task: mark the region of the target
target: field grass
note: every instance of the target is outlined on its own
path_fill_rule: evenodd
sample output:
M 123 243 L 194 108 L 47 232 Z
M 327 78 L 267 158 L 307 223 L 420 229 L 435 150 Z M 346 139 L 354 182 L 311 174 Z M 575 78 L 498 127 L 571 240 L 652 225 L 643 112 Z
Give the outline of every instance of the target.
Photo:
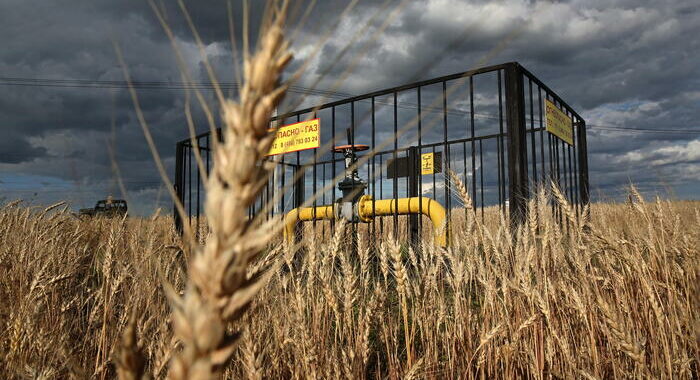
M 371 251 L 361 238 L 358 256 L 351 257 L 340 236 L 307 234 L 304 248 L 296 253 L 277 244 L 259 260 L 279 264 L 244 319 L 235 324 L 245 330 L 225 374 L 231 377 L 270 378 L 490 378 L 494 377 L 689 378 L 698 377 L 700 288 L 700 202 L 637 202 L 625 204 L 593 204 L 590 220 L 562 228 L 543 199 L 529 203 L 536 216 L 512 239 L 506 223 L 479 224 L 479 218 L 467 217 L 449 250 L 435 249 L 428 243 L 417 253 L 387 237 L 379 238 L 380 248 Z M 112 378 L 116 361 L 140 359 L 124 351 L 121 335 L 133 313 L 135 321 L 135 346 L 140 349 L 146 372 L 157 378 L 165 377 L 168 361 L 179 349 L 170 327 L 170 309 L 162 287 L 166 280 L 178 293 L 183 291 L 189 254 L 173 231 L 170 218 L 80 220 L 59 209 L 47 211 L 6 204 L 0 211 L 0 298 L 0 371 L 8 378 Z

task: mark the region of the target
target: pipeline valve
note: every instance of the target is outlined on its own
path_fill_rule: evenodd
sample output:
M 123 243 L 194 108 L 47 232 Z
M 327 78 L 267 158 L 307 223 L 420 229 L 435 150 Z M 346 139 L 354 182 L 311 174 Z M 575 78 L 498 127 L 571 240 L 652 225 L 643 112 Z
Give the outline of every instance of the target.
M 356 152 L 369 149 L 368 145 L 354 144 L 333 147 L 334 152 L 343 154 L 345 166 L 345 178 L 338 183 L 338 189 L 342 192 L 342 197 L 336 200 L 335 217 L 339 219 L 344 219 L 349 222 L 357 223 L 363 220 L 359 215 L 358 207 L 360 198 L 364 196 L 364 192 L 367 187 L 367 183 L 359 177 L 357 167 L 357 157 Z M 351 141 L 350 131 L 348 129 L 348 141 Z

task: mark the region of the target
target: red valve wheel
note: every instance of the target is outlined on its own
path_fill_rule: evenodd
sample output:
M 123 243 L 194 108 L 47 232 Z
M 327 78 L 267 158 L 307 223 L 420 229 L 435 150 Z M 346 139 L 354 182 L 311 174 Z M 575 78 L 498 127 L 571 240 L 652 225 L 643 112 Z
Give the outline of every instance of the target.
M 332 151 L 336 152 L 341 153 L 347 150 L 351 150 L 355 152 L 368 150 L 370 146 L 361 144 L 356 144 L 354 145 L 347 145 L 335 146 Z

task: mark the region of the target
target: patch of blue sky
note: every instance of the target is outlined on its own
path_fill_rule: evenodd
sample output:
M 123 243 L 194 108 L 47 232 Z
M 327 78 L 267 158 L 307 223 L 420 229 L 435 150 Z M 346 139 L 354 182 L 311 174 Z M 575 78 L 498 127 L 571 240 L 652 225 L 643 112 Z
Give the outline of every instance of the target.
M 635 101 L 631 101 L 616 103 L 608 103 L 601 106 L 601 107 L 609 110 L 622 111 L 628 111 L 636 109 L 648 102 L 637 100 L 633 100 Z
M 589 121 L 589 125 L 592 121 L 594 123 L 602 119 L 609 119 L 611 111 L 618 114 L 637 111 L 638 110 L 649 102 L 637 100 L 614 103 L 609 103 L 603 104 L 591 110 L 585 111 L 583 116 Z

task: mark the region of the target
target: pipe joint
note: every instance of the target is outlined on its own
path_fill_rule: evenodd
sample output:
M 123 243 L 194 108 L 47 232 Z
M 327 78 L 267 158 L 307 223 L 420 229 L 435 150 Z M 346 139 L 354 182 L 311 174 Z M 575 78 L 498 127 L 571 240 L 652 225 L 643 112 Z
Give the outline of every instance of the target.
M 340 201 L 333 205 L 313 207 L 296 208 L 287 213 L 285 217 L 285 239 L 289 240 L 294 234 L 294 230 L 298 222 L 316 220 L 346 219 L 350 222 L 370 222 L 377 216 L 420 214 L 428 216 L 433 224 L 435 243 L 445 248 L 447 244 L 446 217 L 446 211 L 437 201 L 426 197 L 417 197 L 381 200 L 375 200 L 369 195 L 362 195 L 356 203 Z

